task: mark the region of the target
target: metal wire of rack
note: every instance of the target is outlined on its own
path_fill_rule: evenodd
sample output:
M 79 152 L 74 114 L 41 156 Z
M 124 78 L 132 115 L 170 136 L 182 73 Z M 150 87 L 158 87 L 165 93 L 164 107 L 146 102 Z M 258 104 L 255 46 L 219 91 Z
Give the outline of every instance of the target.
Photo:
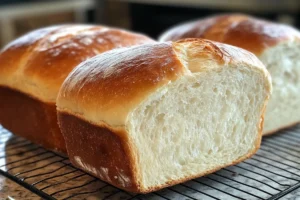
M 45 199 L 98 199 L 129 200 L 148 199 L 153 200 L 178 199 L 248 199 L 265 199 L 274 200 L 282 198 L 300 196 L 300 190 L 295 191 L 300 187 L 300 126 L 296 126 L 290 129 L 282 131 L 274 135 L 264 138 L 260 150 L 251 158 L 237 165 L 223 169 L 213 174 L 145 195 L 129 193 L 116 188 L 72 166 L 67 158 L 53 152 L 49 151 L 22 138 L 15 136 L 0 126 L 0 174 L 14 181 Z

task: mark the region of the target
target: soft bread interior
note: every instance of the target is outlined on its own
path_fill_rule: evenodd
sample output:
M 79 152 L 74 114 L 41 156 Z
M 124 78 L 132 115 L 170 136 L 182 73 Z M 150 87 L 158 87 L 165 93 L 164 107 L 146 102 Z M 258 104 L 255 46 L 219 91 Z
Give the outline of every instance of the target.
M 266 66 L 272 77 L 273 91 L 272 95 L 268 104 L 266 111 L 265 119 L 264 134 L 270 133 L 279 129 L 289 126 L 298 122 L 300 122 L 300 108 L 299 104 L 300 98 L 300 43 L 292 41 L 294 42 L 285 43 L 276 46 L 264 52 L 260 58 L 261 60 Z
M 211 172 L 241 160 L 252 154 L 259 145 L 261 135 L 260 130 L 261 117 L 268 93 L 265 87 L 266 81 L 262 74 L 247 67 L 237 66 L 211 67 L 199 73 L 196 66 L 190 66 L 191 73 L 186 75 L 162 88 L 142 103 L 129 115 L 126 127 L 130 133 L 129 137 L 136 149 L 136 156 L 140 185 L 146 188 L 152 188 L 170 183 L 188 179 Z

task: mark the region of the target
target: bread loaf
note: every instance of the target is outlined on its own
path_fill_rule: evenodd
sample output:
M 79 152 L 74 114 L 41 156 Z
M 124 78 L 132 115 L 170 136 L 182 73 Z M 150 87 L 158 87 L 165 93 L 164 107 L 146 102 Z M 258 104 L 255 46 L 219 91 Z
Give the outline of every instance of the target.
M 65 143 L 57 123 L 57 117 L 55 104 L 58 91 L 62 83 L 71 70 L 81 62 L 95 55 L 114 48 L 152 42 L 152 40 L 142 35 L 102 26 L 74 25 L 64 25 L 40 29 L 27 34 L 17 39 L 6 46 L 0 54 L 0 123 L 6 128 L 18 135 L 26 138 L 49 149 L 55 150 L 66 153 Z
M 211 17 L 205 19 L 184 24 L 174 27 L 167 31 L 160 37 L 160 41 L 166 41 L 170 40 L 175 41 L 184 38 L 204 38 L 233 45 L 243 48 L 255 54 L 266 66 L 272 77 L 273 91 L 272 96 L 268 104 L 265 118 L 264 135 L 270 134 L 282 129 L 293 125 L 300 122 L 300 106 L 299 102 L 300 96 L 300 33 L 292 27 L 259 19 L 245 15 L 235 14 L 223 15 Z
M 59 92 L 57 100 L 58 119 L 60 127 L 65 138 L 70 160 L 76 166 L 111 184 L 128 191 L 146 193 L 213 172 L 223 167 L 237 163 L 249 157 L 256 152 L 260 144 L 264 110 L 270 94 L 271 86 L 270 76 L 261 62 L 251 53 L 236 47 L 200 39 L 189 39 L 176 42 L 155 43 L 126 48 L 115 49 L 92 58 L 82 63 L 71 72 L 64 82 Z

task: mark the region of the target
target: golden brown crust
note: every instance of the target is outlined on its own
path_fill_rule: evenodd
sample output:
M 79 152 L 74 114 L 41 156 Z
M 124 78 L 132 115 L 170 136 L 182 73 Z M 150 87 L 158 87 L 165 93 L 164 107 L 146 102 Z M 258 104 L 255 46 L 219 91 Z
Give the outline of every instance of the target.
M 124 125 L 127 115 L 131 110 L 151 93 L 163 85 L 167 84 L 171 81 L 175 80 L 183 74 L 185 70 L 173 49 L 171 43 L 153 43 L 155 44 L 144 45 L 127 48 L 117 49 L 102 54 L 80 64 L 68 77 L 62 86 L 57 99 L 57 108 L 58 110 L 81 116 L 87 120 L 92 121 L 96 124 L 106 123 L 112 126 L 120 126 Z M 97 113 L 102 113 L 99 117 Z
M 259 55 L 266 49 L 281 42 L 289 40 L 300 40 L 300 33 L 295 29 L 289 26 L 258 19 L 250 16 L 238 14 L 230 14 L 228 15 L 219 15 L 196 21 L 177 26 L 167 31 L 160 37 L 160 41 L 174 41 L 185 38 L 204 38 L 240 47 L 254 53 L 254 54 Z
M 243 49 L 233 46 L 209 40 L 196 38 L 186 38 L 188 39 L 183 39 L 173 42 L 173 47 L 175 51 L 181 50 L 185 51 L 186 57 L 191 58 L 192 61 L 197 59 L 194 65 L 190 60 L 188 65 L 193 65 L 197 66 L 196 72 L 204 69 L 202 68 L 211 68 L 208 63 L 210 62 L 214 62 L 218 64 L 218 67 L 223 66 L 228 64 L 237 65 L 244 65 L 248 67 L 255 68 L 259 70 L 264 71 L 264 73 L 268 75 L 268 73 L 265 69 L 265 67 L 261 61 L 252 53 Z M 198 60 L 201 59 L 201 62 Z
M 12 89 L 0 87 L 0 124 L 4 127 L 11 131 L 15 134 L 30 140 L 35 143 L 39 144 L 48 149 L 57 151 L 66 154 L 67 152 L 65 147 L 65 143 L 57 123 L 57 117 L 56 108 L 55 104 L 48 103 L 44 103 L 27 95 Z
M 93 56 L 114 48 L 154 42 L 154 41 L 145 36 L 117 29 L 110 28 L 102 26 L 76 25 L 63 25 L 36 30 L 27 34 L 12 42 L 3 49 L 0 54 L 0 84 L 2 95 L 1 94 L 0 118 L 0 122 L 7 128 L 16 134 L 48 148 L 66 153 L 66 150 L 63 137 L 57 124 L 56 108 L 55 104 L 58 91 L 65 78 L 79 63 Z M 12 88 L 10 90 L 2 88 Z
M 62 112 L 58 112 L 58 117 L 62 133 L 66 139 L 66 141 L 69 157 L 72 164 L 97 177 L 119 188 L 132 192 L 139 192 L 140 188 L 136 180 L 135 171 L 132 160 L 131 151 L 129 151 L 127 135 L 114 132 L 104 127 L 96 126 L 90 123 L 71 115 Z
M 194 73 L 215 67 L 221 67 L 228 64 L 241 65 L 257 70 L 264 74 L 270 80 L 270 76 L 264 66 L 252 53 L 236 47 L 202 39 L 187 39 L 174 42 L 156 43 L 137 46 L 129 48 L 117 49 L 99 55 L 80 64 L 67 78 L 60 90 L 57 100 L 57 109 L 77 116 L 98 125 L 106 124 L 110 127 L 116 128 L 124 125 L 128 115 L 132 110 L 148 96 L 159 88 L 175 80 L 188 73 Z M 187 61 L 179 56 L 186 53 Z M 266 84 L 267 90 L 270 90 L 271 86 Z M 197 62 L 192 69 L 192 62 Z
M 62 83 L 73 68 L 86 59 L 108 50 L 115 48 L 153 42 L 153 41 L 145 36 L 121 30 L 100 26 L 76 25 L 64 25 L 37 30 L 25 35 L 6 46 L 0 54 L 0 85 L 9 87 L 30 95 L 44 102 L 55 102 L 58 91 Z

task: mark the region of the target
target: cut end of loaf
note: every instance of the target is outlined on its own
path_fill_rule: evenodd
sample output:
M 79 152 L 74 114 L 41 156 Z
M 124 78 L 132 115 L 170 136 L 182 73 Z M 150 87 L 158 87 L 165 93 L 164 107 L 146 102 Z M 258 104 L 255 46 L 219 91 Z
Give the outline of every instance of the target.
M 300 107 L 299 105 L 300 93 L 300 41 L 288 41 L 290 42 L 285 42 L 278 45 L 265 51 L 260 57 L 260 58 L 265 65 L 272 76 L 273 92 L 267 107 L 265 117 L 265 122 L 263 134 L 266 135 L 273 133 L 281 129 L 286 128 L 300 122 Z
M 135 148 L 139 179 L 142 191 L 149 191 L 153 190 L 204 175 L 247 158 L 255 153 L 260 144 L 262 116 L 265 105 L 265 101 L 270 93 L 261 85 L 265 85 L 265 77 L 242 66 L 229 66 L 231 67 L 217 68 L 199 73 L 192 73 L 162 88 L 150 97 L 131 113 L 128 119 L 127 130 L 130 134 L 130 138 Z

